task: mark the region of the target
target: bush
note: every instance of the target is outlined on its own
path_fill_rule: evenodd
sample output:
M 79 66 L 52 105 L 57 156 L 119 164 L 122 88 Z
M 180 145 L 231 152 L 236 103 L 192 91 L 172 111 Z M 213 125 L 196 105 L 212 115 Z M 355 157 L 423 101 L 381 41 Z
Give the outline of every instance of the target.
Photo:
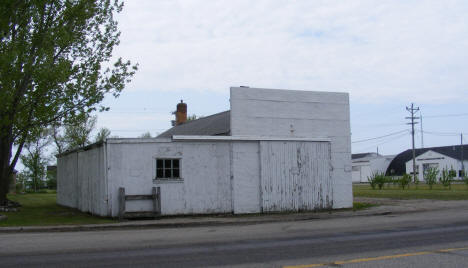
M 419 177 L 418 179 L 418 175 L 415 175 L 413 181 L 413 183 L 417 186 L 420 182 Z M 411 179 L 411 175 L 407 175 L 410 176 Z
M 451 188 L 451 183 L 456 174 L 454 170 L 453 169 L 449 170 L 448 170 L 444 168 L 442 171 L 440 181 L 444 187 L 449 187 L 450 190 Z
M 464 171 L 464 173 L 463 180 L 466 186 L 468 187 L 468 175 L 466 171 Z
M 430 167 L 424 171 L 424 179 L 427 185 L 429 185 L 429 187 L 432 191 L 432 187 L 437 181 L 437 176 L 439 172 L 438 168 Z
M 368 180 L 372 189 L 375 189 L 377 185 L 380 191 L 386 183 L 389 182 L 391 182 L 391 178 L 386 177 L 384 173 L 383 173 L 375 172 L 377 173 L 373 173 L 369 178 L 368 176 Z
M 55 177 L 49 177 L 46 182 L 48 190 L 49 189 L 57 189 L 57 181 Z
M 412 179 L 411 175 L 405 173 L 402 177 L 397 180 L 398 183 L 400 187 L 403 187 L 401 188 L 405 189 L 405 187 L 409 187 L 409 185 L 412 180 Z

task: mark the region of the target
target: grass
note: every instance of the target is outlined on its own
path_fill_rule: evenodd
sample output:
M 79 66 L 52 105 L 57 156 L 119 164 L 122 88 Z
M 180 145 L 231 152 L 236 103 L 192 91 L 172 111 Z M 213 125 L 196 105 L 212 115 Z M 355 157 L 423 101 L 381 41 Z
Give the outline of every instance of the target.
M 375 206 L 377 206 L 377 204 L 366 203 L 362 202 L 353 202 L 353 209 L 351 210 L 356 211 L 365 209 Z
M 402 189 L 395 185 L 387 185 L 381 190 L 376 189 L 374 190 L 367 184 L 353 184 L 353 193 L 354 197 L 388 198 L 397 199 L 424 199 L 447 200 L 468 200 L 468 187 L 463 184 L 451 184 L 451 190 L 439 184 L 433 185 L 433 189 L 431 191 L 428 185 L 424 184 L 415 185 L 411 183 L 409 189 Z
M 109 218 L 98 217 L 85 213 L 83 213 L 75 209 L 60 206 L 56 204 L 56 194 L 53 192 L 48 192 L 45 193 L 12 194 L 8 196 L 9 199 L 18 202 L 22 205 L 19 212 L 0 212 L 2 215 L 6 215 L 8 219 L 0 221 L 0 227 L 15 226 L 33 226 L 56 225 L 66 225 L 89 224 L 110 223 L 117 222 Z

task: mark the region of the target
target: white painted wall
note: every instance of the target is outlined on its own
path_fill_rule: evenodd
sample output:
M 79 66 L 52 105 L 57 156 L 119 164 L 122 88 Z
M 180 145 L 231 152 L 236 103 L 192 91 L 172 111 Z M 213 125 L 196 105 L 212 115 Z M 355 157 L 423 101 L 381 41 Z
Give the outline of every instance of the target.
M 84 212 L 88 212 L 95 215 L 107 216 L 107 203 L 105 173 L 105 152 L 105 147 L 101 145 L 88 150 L 79 150 L 62 156 L 58 158 L 57 176 L 57 204 L 76 208 Z
M 331 141 L 331 156 L 332 170 L 331 175 L 333 187 L 333 208 L 352 207 L 351 150 L 349 108 L 349 95 L 345 93 L 321 92 L 265 89 L 232 87 L 230 99 L 231 107 L 231 135 L 252 135 L 284 137 L 329 137 Z
M 352 161 L 353 172 L 352 173 L 352 181 L 357 183 L 364 182 L 368 183 L 368 178 L 372 176 L 373 174 L 378 173 L 385 173 L 394 156 L 378 156 L 374 157 L 366 157 L 353 160 Z
M 256 213 L 261 212 L 260 174 L 259 141 L 236 141 L 232 143 L 231 148 L 232 165 L 231 167 L 233 187 L 233 207 L 234 213 Z
M 143 139 L 110 139 L 108 143 L 108 164 L 109 192 L 111 203 L 112 216 L 118 216 L 118 187 L 124 187 L 127 194 L 151 194 L 152 186 L 159 186 L 161 190 L 161 211 L 162 215 L 181 214 L 224 213 L 231 212 L 230 152 L 230 145 L 226 142 L 170 142 L 169 140 Z M 180 168 L 182 180 L 155 180 L 155 164 L 156 158 L 181 158 Z M 126 203 L 127 211 L 151 210 L 152 203 L 148 201 L 131 201 Z
M 452 169 L 452 168 L 456 171 L 457 175 L 454 179 L 463 179 L 459 176 L 459 171 L 463 168 L 460 160 L 452 158 L 448 156 L 430 150 L 416 157 L 416 164 L 419 174 L 418 178 L 420 181 L 424 181 L 423 170 L 423 164 L 437 164 L 439 171 L 438 179 L 441 175 L 441 173 L 444 168 L 448 170 Z M 413 164 L 412 159 L 406 162 L 406 173 L 411 174 L 413 171 Z M 468 160 L 465 160 L 464 163 L 465 170 L 468 169 Z

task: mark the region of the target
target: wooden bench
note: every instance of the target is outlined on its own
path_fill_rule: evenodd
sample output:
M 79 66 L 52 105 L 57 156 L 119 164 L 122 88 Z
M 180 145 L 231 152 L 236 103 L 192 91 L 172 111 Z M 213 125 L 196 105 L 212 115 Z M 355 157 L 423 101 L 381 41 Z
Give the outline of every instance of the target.
M 125 195 L 125 188 L 121 187 L 119 189 L 119 220 L 123 220 L 125 218 L 138 218 L 144 217 L 146 218 L 151 217 L 155 218 L 161 216 L 161 198 L 160 187 L 152 187 L 152 195 Z M 132 201 L 135 200 L 152 200 L 153 204 L 153 211 L 144 211 L 126 212 L 126 201 Z

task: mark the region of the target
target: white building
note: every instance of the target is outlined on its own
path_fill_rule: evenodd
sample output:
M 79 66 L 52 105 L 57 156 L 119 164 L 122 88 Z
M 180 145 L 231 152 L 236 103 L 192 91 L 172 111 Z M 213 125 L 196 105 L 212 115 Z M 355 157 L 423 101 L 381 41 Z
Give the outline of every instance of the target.
M 390 163 L 393 159 L 394 155 L 389 156 L 385 156 L 375 153 L 362 153 L 358 154 L 352 154 L 352 182 L 355 183 L 368 182 L 368 178 L 372 176 L 373 174 L 378 173 L 385 173 Z
M 437 168 L 439 171 L 438 179 L 440 177 L 443 169 L 450 170 L 455 170 L 457 176 L 453 179 L 462 179 L 463 175 L 462 169 L 468 169 L 468 160 L 464 160 L 462 165 L 462 155 L 460 150 L 461 146 L 448 146 L 446 147 L 437 147 L 440 148 L 444 148 L 444 150 L 438 150 L 438 152 L 434 149 L 427 150 L 426 152 L 419 154 L 416 158 L 416 168 L 419 180 L 423 181 L 425 172 L 429 168 Z M 408 174 L 413 174 L 413 163 L 412 158 L 406 162 L 406 169 Z
M 290 211 L 352 207 L 350 126 L 349 115 L 349 95 L 344 93 L 278 90 L 235 87 L 230 92 L 231 110 L 182 124 L 187 107 L 179 103 L 177 115 L 179 124 L 154 139 L 128 138 L 108 139 L 104 142 L 58 155 L 58 173 L 57 202 L 62 205 L 73 207 L 93 214 L 116 217 L 119 213 L 119 188 L 124 187 L 126 193 L 134 195 L 150 195 L 153 187 L 161 187 L 161 215 L 216 213 L 252 213 L 276 211 Z M 126 211 L 141 211 L 150 210 L 151 202 L 143 201 L 127 202 Z

